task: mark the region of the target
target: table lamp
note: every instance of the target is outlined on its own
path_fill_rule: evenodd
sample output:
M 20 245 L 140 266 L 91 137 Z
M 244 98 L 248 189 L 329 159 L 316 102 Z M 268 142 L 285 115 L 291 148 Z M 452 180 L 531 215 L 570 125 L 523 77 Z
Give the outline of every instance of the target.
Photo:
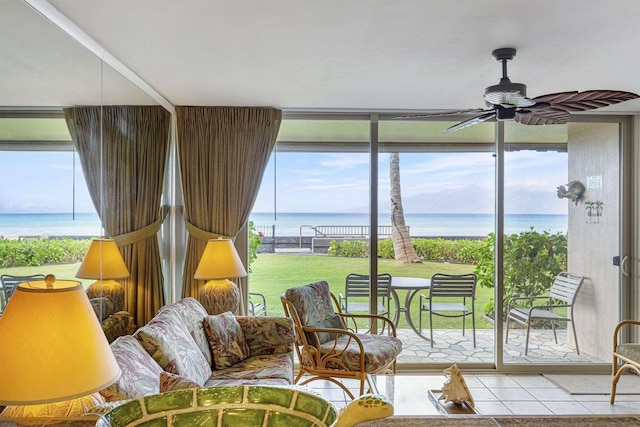
M 0 383 L 0 405 L 20 405 L 25 410 L 11 411 L 9 416 L 43 416 L 53 412 L 50 407 L 53 402 L 69 402 L 73 399 L 86 397 L 109 386 L 119 378 L 121 372 L 94 311 L 80 282 L 67 280 L 56 281 L 54 275 L 48 275 L 44 280 L 21 283 L 17 286 L 0 319 L 0 360 L 3 366 Z M 20 407 L 8 406 L 2 416 L 7 416 L 6 411 Z M 37 407 L 23 405 L 42 405 Z
M 198 298 L 209 314 L 218 314 L 229 311 L 236 313 L 240 300 L 240 293 L 236 284 L 229 280 L 229 278 L 246 277 L 247 273 L 231 240 L 219 238 L 208 241 L 194 276 L 195 279 L 209 280 L 200 290 Z
M 117 310 L 122 310 L 124 305 L 124 293 L 122 285 L 113 279 L 117 279 L 128 278 L 130 274 L 116 243 L 113 239 L 100 238 L 92 240 L 89 248 L 76 274 L 76 278 L 91 279 L 97 279 L 90 287 L 91 291 L 94 288 L 99 295 L 95 295 L 91 292 L 90 297 L 105 296 L 109 297 L 117 308 Z

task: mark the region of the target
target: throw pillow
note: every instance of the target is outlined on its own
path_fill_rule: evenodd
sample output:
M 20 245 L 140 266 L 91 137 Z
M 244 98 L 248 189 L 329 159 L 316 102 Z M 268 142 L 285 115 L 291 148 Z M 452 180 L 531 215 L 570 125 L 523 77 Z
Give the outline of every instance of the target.
M 198 388 L 200 386 L 198 384 L 183 377 L 179 375 L 163 371 L 160 375 L 160 380 L 159 389 L 161 393 L 168 391 L 178 390 L 194 388 Z
M 246 343 L 242 329 L 235 317 L 231 312 L 226 312 L 219 315 L 211 315 L 206 317 L 203 322 L 207 338 L 210 348 L 215 368 L 220 369 L 226 368 L 232 366 L 249 357 L 249 349 Z
M 320 328 L 328 328 L 339 329 L 344 330 L 345 328 L 340 316 L 336 314 L 325 319 L 316 324 L 310 326 Z M 326 332 L 320 332 L 316 333 L 308 332 L 306 334 L 307 340 L 310 344 L 315 346 L 316 334 L 320 344 L 335 340 L 337 336 L 342 335 Z
M 152 320 L 137 331 L 134 335 L 140 342 L 144 348 L 164 371 L 175 373 L 199 384 L 204 384 L 211 375 L 211 367 L 193 339 L 179 314 L 171 310 L 160 310 Z M 156 376 L 154 381 L 158 381 Z

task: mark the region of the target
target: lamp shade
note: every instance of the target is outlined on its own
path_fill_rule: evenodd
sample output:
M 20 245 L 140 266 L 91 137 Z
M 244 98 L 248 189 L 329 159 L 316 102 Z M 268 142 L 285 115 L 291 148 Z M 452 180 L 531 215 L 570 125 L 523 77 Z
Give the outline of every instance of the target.
M 76 277 L 87 279 L 119 279 L 129 277 L 130 274 L 115 241 L 111 239 L 93 239 L 89 248 L 76 274 Z
M 194 276 L 195 279 L 223 279 L 241 277 L 247 276 L 247 273 L 241 261 L 232 241 L 228 239 L 212 239 L 208 241 Z
M 115 382 L 121 373 L 99 322 L 84 290 L 79 282 L 62 280 L 54 283 L 50 290 L 44 281 L 25 282 L 17 286 L 0 319 L 0 358 L 3 368 L 0 383 L 0 405 L 25 405 L 47 403 L 72 399 L 99 391 Z

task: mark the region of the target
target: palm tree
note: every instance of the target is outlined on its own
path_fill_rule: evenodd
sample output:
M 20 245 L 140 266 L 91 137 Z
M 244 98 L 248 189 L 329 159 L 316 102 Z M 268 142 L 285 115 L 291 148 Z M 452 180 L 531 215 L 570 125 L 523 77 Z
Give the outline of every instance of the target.
M 391 206 L 392 237 L 396 263 L 417 263 L 421 262 L 412 244 L 408 228 L 405 223 L 401 194 L 399 163 L 399 153 L 390 153 L 390 182 L 391 186 L 390 190 Z

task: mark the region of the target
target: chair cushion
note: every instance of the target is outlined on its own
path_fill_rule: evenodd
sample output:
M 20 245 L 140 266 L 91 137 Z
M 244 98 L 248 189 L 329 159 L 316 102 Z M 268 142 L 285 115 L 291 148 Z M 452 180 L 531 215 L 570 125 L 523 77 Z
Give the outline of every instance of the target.
M 107 401 L 116 401 L 141 397 L 152 394 L 156 394 L 160 391 L 158 378 L 163 370 L 142 346 L 139 341 L 132 336 L 126 335 L 116 339 L 110 346 L 117 362 L 122 372 L 121 376 L 114 384 L 99 392 Z
M 214 363 L 216 369 L 223 369 L 234 365 L 249 357 L 249 349 L 244 338 L 243 332 L 233 313 L 227 312 L 217 315 L 206 316 L 203 322 L 206 335 L 208 340 Z
M 139 329 L 134 335 L 140 342 L 144 348 L 165 371 L 178 374 L 201 385 L 210 377 L 211 367 L 191 336 L 180 316 L 173 310 L 160 310 L 148 324 Z
M 365 355 L 365 372 L 370 373 L 375 373 L 388 366 L 395 360 L 402 350 L 402 344 L 401 340 L 395 337 L 383 335 L 356 334 L 363 344 Z M 336 348 L 340 350 L 346 348 L 340 357 L 348 370 L 360 371 L 360 351 L 357 342 L 347 335 L 343 335 L 338 340 L 338 344 L 334 347 L 334 341 L 327 342 L 321 346 L 322 352 L 334 352 Z M 344 368 L 334 363 L 326 363 L 329 368 L 344 370 Z
M 317 325 L 336 314 L 333 308 L 329 285 L 326 281 L 321 281 L 298 287 L 287 289 L 285 296 L 292 304 L 295 308 L 302 324 L 306 326 Z
M 335 314 L 335 315 L 321 321 L 317 324 L 308 326 L 320 328 L 331 328 L 344 330 L 345 327 L 339 315 Z M 315 333 L 311 332 L 307 332 L 306 335 L 308 342 L 312 345 L 316 346 L 315 339 L 316 334 L 320 344 L 326 343 L 330 341 L 334 341 L 336 336 L 339 336 L 343 334 L 337 334 L 325 332 L 321 332 Z
M 170 373 L 163 370 L 160 375 L 159 384 L 160 393 L 168 391 L 179 390 L 183 389 L 196 388 L 200 386 L 192 381 L 191 381 L 176 374 Z
M 180 300 L 175 303 L 161 308 L 164 310 L 174 310 L 179 314 L 194 340 L 207 360 L 211 367 L 213 362 L 207 338 L 204 329 L 203 320 L 208 314 L 199 301 L 191 297 L 187 297 Z

